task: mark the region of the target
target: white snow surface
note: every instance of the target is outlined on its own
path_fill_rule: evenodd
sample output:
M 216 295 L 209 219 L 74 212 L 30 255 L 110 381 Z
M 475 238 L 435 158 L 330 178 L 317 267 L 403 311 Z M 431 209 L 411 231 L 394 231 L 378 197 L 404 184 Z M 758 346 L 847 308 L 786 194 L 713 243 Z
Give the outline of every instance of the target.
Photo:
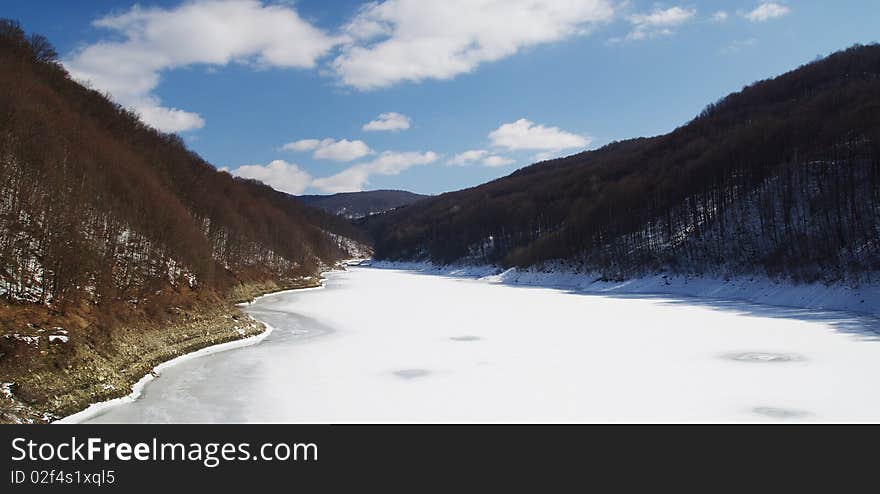
M 259 344 L 216 355 L 190 359 L 163 371 L 162 378 L 149 384 L 140 398 L 89 418 L 95 422 L 766 422 L 880 422 L 880 394 L 875 383 L 880 371 L 879 319 L 866 314 L 762 305 L 718 298 L 624 293 L 621 289 L 602 292 L 528 286 L 521 282 L 540 279 L 539 274 L 487 273 L 482 277 L 436 276 L 398 269 L 386 269 L 360 268 L 326 274 L 325 289 L 293 291 L 262 298 L 244 309 L 275 330 Z M 702 285 L 689 280 L 686 293 L 715 294 L 726 292 L 706 280 Z M 775 302 L 810 300 L 807 293 L 784 297 L 782 288 L 766 296 Z M 625 284 L 653 290 L 657 284 Z
M 492 283 L 535 286 L 573 290 L 584 293 L 607 294 L 659 294 L 748 301 L 763 304 L 808 309 L 855 312 L 880 316 L 880 285 L 875 284 L 855 287 L 843 284 L 805 283 L 801 284 L 771 279 L 760 276 L 721 277 L 686 275 L 662 273 L 621 281 L 601 281 L 599 274 L 574 272 L 563 268 L 535 269 L 510 268 L 506 270 L 490 265 L 436 265 L 424 262 L 404 262 L 372 261 L 372 267 L 477 279 Z

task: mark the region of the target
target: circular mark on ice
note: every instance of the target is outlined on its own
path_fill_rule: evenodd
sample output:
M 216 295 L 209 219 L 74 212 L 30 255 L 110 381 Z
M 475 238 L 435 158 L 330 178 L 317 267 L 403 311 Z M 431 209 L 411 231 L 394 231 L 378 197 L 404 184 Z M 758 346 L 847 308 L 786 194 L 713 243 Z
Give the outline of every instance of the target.
M 462 342 L 469 342 L 478 341 L 482 339 L 481 337 L 470 335 L 465 335 L 461 336 L 458 336 L 450 337 L 450 340 Z
M 396 376 L 408 380 L 426 376 L 432 372 L 425 369 L 402 369 L 392 372 Z
M 793 354 L 765 352 L 756 352 L 739 352 L 724 354 L 723 358 L 739 362 L 756 363 L 782 363 L 803 361 L 805 358 L 799 355 Z
M 808 416 L 811 413 L 801 410 L 789 409 L 774 407 L 759 406 L 752 409 L 753 413 L 767 417 L 777 419 L 796 419 Z

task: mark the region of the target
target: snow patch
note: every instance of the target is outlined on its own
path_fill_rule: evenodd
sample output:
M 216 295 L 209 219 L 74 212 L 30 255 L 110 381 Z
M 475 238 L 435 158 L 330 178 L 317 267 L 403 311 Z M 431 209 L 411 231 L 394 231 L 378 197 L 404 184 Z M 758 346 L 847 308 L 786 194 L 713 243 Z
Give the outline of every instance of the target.
M 39 336 L 32 336 L 22 335 L 18 333 L 14 333 L 9 335 L 5 335 L 5 338 L 24 342 L 28 345 L 39 346 Z

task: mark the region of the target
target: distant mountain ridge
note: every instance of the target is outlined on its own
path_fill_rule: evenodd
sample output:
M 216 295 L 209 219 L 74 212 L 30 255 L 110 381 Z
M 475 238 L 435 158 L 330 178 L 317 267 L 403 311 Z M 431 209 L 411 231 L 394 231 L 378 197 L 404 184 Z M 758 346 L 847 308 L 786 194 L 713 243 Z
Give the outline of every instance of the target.
M 365 221 L 374 238 L 377 259 L 546 267 L 561 267 L 595 273 L 607 279 L 628 279 L 647 272 L 669 271 L 690 274 L 760 274 L 806 281 L 868 281 L 880 277 L 880 45 L 854 46 L 775 78 L 757 82 L 714 103 L 688 123 L 664 135 L 611 143 L 599 149 L 532 165 L 486 184 L 441 195 Z
M 350 219 L 357 219 L 376 214 L 382 213 L 423 200 L 431 196 L 423 195 L 401 190 L 375 190 L 359 192 L 341 193 L 329 195 L 303 195 L 297 197 L 304 203 L 331 213 L 340 216 Z

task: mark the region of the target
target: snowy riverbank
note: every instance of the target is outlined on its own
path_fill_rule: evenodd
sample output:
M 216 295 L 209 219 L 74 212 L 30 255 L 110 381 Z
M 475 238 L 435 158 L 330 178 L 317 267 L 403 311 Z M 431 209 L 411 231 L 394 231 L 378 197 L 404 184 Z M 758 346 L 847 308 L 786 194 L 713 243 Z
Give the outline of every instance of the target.
M 512 268 L 503 270 L 495 266 L 479 265 L 452 265 L 442 266 L 421 262 L 405 262 L 373 261 L 372 268 L 397 269 L 437 275 L 472 278 L 494 283 L 563 289 L 585 293 L 608 294 L 651 294 L 738 300 L 761 304 L 804 309 L 853 312 L 880 317 L 880 286 L 872 285 L 855 288 L 840 284 L 826 285 L 821 283 L 803 284 L 775 281 L 761 276 L 722 278 L 665 274 L 660 274 L 623 281 L 602 281 L 598 275 L 553 269 L 545 270 Z
M 264 321 L 260 321 L 265 328 L 261 333 L 222 343 L 202 348 L 163 362 L 157 365 L 130 387 L 131 392 L 127 395 L 109 400 L 91 404 L 85 409 L 51 423 L 58 424 L 73 424 L 86 421 L 99 415 L 114 407 L 133 402 L 139 398 L 148 384 L 161 376 L 162 372 L 188 361 L 205 356 L 255 345 L 261 342 L 272 333 L 274 327 Z M 237 304 L 238 307 L 245 307 L 263 298 L 282 295 L 289 292 L 314 290 L 323 288 L 323 284 L 313 287 L 288 289 L 264 294 L 256 297 L 251 301 Z
M 271 326 L 264 324 L 265 328 L 263 332 L 256 335 L 203 348 L 161 363 L 156 366 L 131 387 L 131 394 L 103 402 L 93 403 L 83 410 L 53 422 L 53 424 L 73 424 L 82 422 L 98 415 L 110 408 L 134 401 L 139 398 L 147 384 L 159 377 L 163 371 L 192 359 L 225 351 L 257 344 L 270 334 L 274 330 Z

